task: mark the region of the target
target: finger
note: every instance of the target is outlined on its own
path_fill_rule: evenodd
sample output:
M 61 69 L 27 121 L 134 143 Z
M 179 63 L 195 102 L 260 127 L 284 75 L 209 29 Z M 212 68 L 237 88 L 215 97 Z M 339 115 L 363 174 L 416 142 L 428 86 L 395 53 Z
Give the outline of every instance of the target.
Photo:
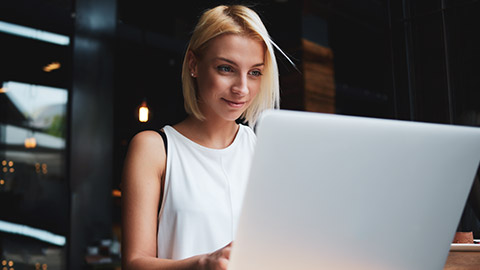
M 225 258 L 220 258 L 218 261 L 218 269 L 225 270 L 227 269 L 229 260 Z
M 230 257 L 231 251 L 231 247 L 227 247 L 222 250 L 222 254 L 224 258 L 229 259 Z

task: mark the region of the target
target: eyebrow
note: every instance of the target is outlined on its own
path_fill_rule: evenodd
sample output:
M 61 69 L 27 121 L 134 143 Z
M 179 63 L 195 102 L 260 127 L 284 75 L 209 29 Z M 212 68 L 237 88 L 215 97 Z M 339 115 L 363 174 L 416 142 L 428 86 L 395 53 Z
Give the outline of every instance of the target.
M 222 60 L 236 66 L 238 66 L 235 62 L 229 59 L 222 57 L 217 57 L 218 60 Z M 252 66 L 253 67 L 257 67 L 266 65 L 263 63 L 259 63 Z

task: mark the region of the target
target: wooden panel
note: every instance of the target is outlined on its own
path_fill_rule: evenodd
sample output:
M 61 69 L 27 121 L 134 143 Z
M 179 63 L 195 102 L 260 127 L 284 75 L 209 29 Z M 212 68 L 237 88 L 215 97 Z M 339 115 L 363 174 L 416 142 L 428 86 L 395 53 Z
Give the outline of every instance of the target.
M 448 256 L 447 261 L 445 265 L 444 270 L 474 270 L 480 269 L 480 252 L 471 252 L 451 251 Z
M 333 53 L 331 49 L 317 44 L 313 42 L 304 39 L 302 40 L 303 54 L 303 64 L 304 82 L 305 96 L 304 94 L 305 110 L 308 111 L 330 113 L 335 113 L 335 86 L 333 60 Z

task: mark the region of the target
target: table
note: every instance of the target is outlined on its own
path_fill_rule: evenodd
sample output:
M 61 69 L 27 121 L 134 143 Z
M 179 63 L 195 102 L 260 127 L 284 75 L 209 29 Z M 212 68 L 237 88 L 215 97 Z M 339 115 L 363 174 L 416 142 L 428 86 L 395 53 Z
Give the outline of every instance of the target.
M 445 265 L 444 270 L 476 270 L 480 269 L 480 252 L 476 251 L 450 251 Z

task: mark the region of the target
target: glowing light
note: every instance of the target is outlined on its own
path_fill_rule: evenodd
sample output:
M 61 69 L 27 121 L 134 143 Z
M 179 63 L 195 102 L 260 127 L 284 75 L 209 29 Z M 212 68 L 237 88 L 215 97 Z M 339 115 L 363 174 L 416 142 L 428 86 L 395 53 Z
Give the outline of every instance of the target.
M 14 168 L 10 168 L 9 172 L 10 170 L 10 174 L 11 173 L 15 172 Z
M 24 225 L 20 224 L 13 223 L 0 220 L 0 231 L 8 233 L 21 235 L 33 238 L 49 243 L 60 246 L 65 246 L 66 240 L 64 236 L 54 234 L 45 230 L 43 230 Z
M 9 261 L 8 264 L 8 266 L 12 267 L 14 264 L 14 262 L 13 261 Z
M 139 109 L 139 121 L 142 122 L 147 122 L 149 119 L 149 109 L 145 101 L 143 101 Z
M 115 189 L 112 191 L 112 195 L 115 197 L 121 197 L 121 191 L 117 189 Z
M 10 167 L 13 167 L 14 163 L 13 161 L 9 161 L 8 164 Z
M 7 166 L 6 168 L 5 166 L 3 169 L 3 172 L 5 172 L 5 174 L 8 170 Z
M 43 66 L 43 71 L 47 72 L 51 72 L 53 70 L 59 69 L 61 66 L 62 65 L 58 62 L 53 62 L 49 64 L 44 67 Z
M 35 148 L 37 144 L 36 141 L 35 137 L 30 137 L 25 139 L 24 144 L 25 148 Z
M 2 264 L 4 267 L 7 263 L 7 261 L 6 260 L 2 260 Z
M 0 185 L 4 185 L 5 184 L 5 180 L 4 179 L 0 179 Z
M 0 32 L 2 32 L 10 34 L 28 38 L 39 40 L 60 45 L 67 46 L 70 44 L 70 38 L 67 36 L 49 32 L 27 27 L 0 21 Z
M 47 164 L 42 164 L 41 168 L 42 166 L 42 172 L 43 174 L 47 174 L 48 172 L 47 168 Z
M 7 88 L 5 87 L 0 87 L 0 95 L 2 93 L 6 93 L 7 92 Z
M 7 161 L 5 160 L 3 160 L 2 163 L 3 166 L 6 166 L 7 165 Z

